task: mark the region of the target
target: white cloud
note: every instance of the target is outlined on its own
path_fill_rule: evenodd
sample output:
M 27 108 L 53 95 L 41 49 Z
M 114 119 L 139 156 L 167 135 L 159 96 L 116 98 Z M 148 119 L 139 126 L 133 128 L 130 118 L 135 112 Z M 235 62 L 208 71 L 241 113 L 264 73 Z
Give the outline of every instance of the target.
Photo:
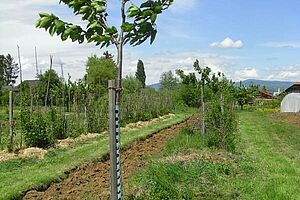
M 258 46 L 273 48 L 300 48 L 300 43 L 284 42 L 268 42 L 266 43 L 261 44 Z
M 237 40 L 235 41 L 232 39 L 228 37 L 226 38 L 221 42 L 214 42 L 210 44 L 211 47 L 222 48 L 234 48 L 238 49 L 243 47 L 243 42 L 241 40 Z
M 239 70 L 234 73 L 236 81 L 237 80 L 241 80 L 245 79 L 254 78 L 258 77 L 258 74 L 256 69 L 254 68 L 248 68 L 240 70 Z
M 192 9 L 196 6 L 199 0 L 175 0 L 172 5 L 171 4 L 170 11 L 171 11 L 175 13 L 179 13 L 177 12 L 183 13 L 187 12 Z
M 300 65 L 293 65 L 295 66 L 284 67 L 279 70 L 278 70 L 271 74 L 266 78 L 269 80 L 274 80 L 291 81 L 300 81 Z
M 173 52 L 158 53 L 151 55 L 146 56 L 148 57 L 141 57 L 145 65 L 145 69 L 147 76 L 147 81 L 146 79 L 147 84 L 157 83 L 162 73 L 170 70 L 174 72 L 177 69 L 181 69 L 188 73 L 193 71 L 194 73 L 193 64 L 197 58 L 202 66 L 209 66 L 213 72 L 224 72 L 226 75 L 226 72 L 230 71 L 231 66 L 234 66 L 238 58 L 234 57 L 227 56 L 215 54 L 211 54 L 197 51 L 188 51 L 190 52 L 172 53 Z M 136 70 L 136 63 L 139 58 L 137 54 L 133 55 L 130 60 L 125 59 L 124 66 L 125 66 L 124 71 L 125 76 L 129 74 L 134 74 Z

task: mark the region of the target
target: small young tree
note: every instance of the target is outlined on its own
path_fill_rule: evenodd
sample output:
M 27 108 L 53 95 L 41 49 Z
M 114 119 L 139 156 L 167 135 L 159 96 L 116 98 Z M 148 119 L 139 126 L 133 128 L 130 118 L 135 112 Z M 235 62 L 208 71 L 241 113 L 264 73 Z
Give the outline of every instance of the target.
M 195 73 L 189 73 L 188 75 L 184 74 L 184 71 L 182 70 L 176 70 L 176 74 L 180 77 L 181 80 L 180 85 L 180 94 L 182 98 L 186 105 L 190 106 L 195 107 L 199 106 L 199 94 L 198 81 L 196 77 Z
M 142 60 L 138 60 L 137 66 L 137 70 L 135 75 L 137 79 L 141 82 L 143 88 L 145 88 L 146 84 L 145 82 L 146 80 L 146 76 L 144 66 L 144 62 L 143 64 Z
M 205 105 L 204 98 L 205 100 L 204 93 L 204 88 L 205 84 L 210 82 L 210 78 L 209 76 L 211 72 L 211 69 L 208 67 L 203 68 L 203 69 L 200 67 L 199 60 L 196 60 L 194 64 L 194 68 L 199 74 L 201 78 L 200 82 L 201 94 L 201 116 L 202 120 L 201 131 L 202 134 L 205 134 Z
M 126 76 L 124 80 L 123 78 L 123 81 L 124 93 L 135 93 L 140 92 L 140 91 L 142 87 L 142 85 L 140 81 L 136 78 L 132 76 Z
M 66 40 L 69 38 L 73 41 L 77 41 L 82 44 L 86 39 L 88 43 L 93 42 L 96 46 L 100 45 L 100 48 L 114 44 L 117 50 L 118 75 L 116 101 L 118 106 L 120 103 L 120 97 L 122 85 L 121 86 L 123 59 L 123 46 L 127 43 L 133 46 L 141 44 L 150 38 L 150 43 L 152 44 L 157 34 L 156 23 L 157 16 L 169 7 L 174 0 L 148 0 L 138 6 L 133 3 L 133 1 L 125 0 L 121 0 L 121 21 L 120 30 L 118 31 L 116 27 L 108 24 L 107 1 L 105 0 L 87 0 L 83 1 L 71 0 L 61 0 L 60 2 L 64 3 L 73 10 L 75 15 L 79 15 L 83 21 L 86 21 L 88 25 L 84 28 L 75 24 L 63 21 L 53 14 L 44 13 L 40 13 L 40 18 L 35 25 L 39 28 L 43 28 L 49 31 L 52 36 L 55 34 L 60 35 L 62 40 Z
M 16 64 L 13 58 L 10 54 L 6 55 L 8 56 L 0 55 L 0 73 L 3 86 L 4 85 L 9 86 L 7 85 L 12 85 L 16 83 L 16 79 L 18 78 L 19 68 L 17 62 Z
M 240 106 L 241 110 L 245 109 L 244 108 L 244 105 L 251 103 L 254 99 L 258 92 L 258 87 L 254 86 L 244 87 L 245 86 L 241 86 L 237 88 L 236 87 L 235 93 L 235 97 L 237 102 Z
M 172 72 L 173 71 L 167 71 L 169 72 L 164 72 L 160 77 L 160 89 L 164 90 L 164 89 L 168 90 L 172 90 L 176 88 L 178 84 L 178 80 L 179 81 Z
M 54 93 L 54 91 L 57 90 L 62 87 L 63 84 L 61 80 L 55 70 L 51 69 L 50 71 L 50 69 L 44 72 L 46 73 L 43 74 L 39 74 L 38 77 L 39 82 L 38 83 L 37 87 L 38 95 L 40 99 L 40 101 L 45 101 L 47 94 L 47 90 L 49 94 L 55 94 Z M 48 97 L 47 100 L 46 105 L 49 105 L 51 101 Z M 53 95 L 51 96 L 55 97 Z
M 115 62 L 110 58 L 102 57 L 98 58 L 95 54 L 94 56 L 89 57 L 87 63 L 87 67 L 86 72 L 87 70 L 87 75 L 86 77 L 89 88 L 89 89 L 93 91 L 96 97 L 102 96 L 106 93 L 107 89 L 108 80 L 114 79 L 115 76 L 117 71 Z

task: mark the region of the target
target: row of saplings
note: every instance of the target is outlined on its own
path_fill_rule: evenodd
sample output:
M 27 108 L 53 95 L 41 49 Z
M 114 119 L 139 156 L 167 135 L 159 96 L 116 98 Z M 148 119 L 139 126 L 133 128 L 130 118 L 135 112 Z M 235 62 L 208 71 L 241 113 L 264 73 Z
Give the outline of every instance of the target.
M 108 102 L 107 98 L 101 98 L 101 99 L 93 101 L 86 107 L 83 105 L 77 105 L 73 112 L 65 112 L 63 108 L 55 107 L 50 107 L 45 111 L 37 111 L 31 112 L 27 109 L 22 109 L 20 117 L 21 130 L 27 147 L 34 147 L 47 148 L 53 146 L 57 140 L 64 139 L 68 137 L 75 138 L 86 133 L 99 133 L 105 131 L 108 125 Z M 169 113 L 173 111 L 175 107 L 175 102 L 171 95 L 164 92 L 149 91 L 145 91 L 140 93 L 123 95 L 127 102 L 123 101 L 121 105 L 122 113 L 122 125 L 129 123 L 140 121 L 146 121 Z M 168 100 L 169 104 L 163 104 Z
M 210 67 L 200 68 L 198 60 L 194 64 L 194 68 L 199 74 L 201 78 L 199 81 L 196 77 L 194 72 L 187 75 L 181 70 L 177 70 L 177 75 L 181 78 L 185 91 L 189 91 L 189 96 L 193 90 L 195 94 L 201 94 L 197 97 L 192 97 L 188 100 L 196 99 L 200 109 L 200 120 L 198 126 L 189 128 L 186 131 L 190 133 L 201 132 L 204 138 L 204 140 L 207 146 L 216 148 L 225 149 L 229 151 L 235 151 L 236 145 L 237 119 L 236 113 L 238 100 L 237 95 L 239 88 L 235 87 L 233 82 L 227 79 L 222 73 L 212 74 Z

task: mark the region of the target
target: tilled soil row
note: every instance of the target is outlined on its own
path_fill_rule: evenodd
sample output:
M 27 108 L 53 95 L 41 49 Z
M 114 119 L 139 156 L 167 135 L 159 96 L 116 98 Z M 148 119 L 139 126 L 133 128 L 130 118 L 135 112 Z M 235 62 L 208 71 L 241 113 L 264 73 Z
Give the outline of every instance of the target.
M 109 199 L 109 161 L 107 157 L 105 161 L 92 163 L 88 163 L 78 168 L 73 170 L 69 173 L 67 178 L 58 183 L 52 183 L 48 188 L 43 191 L 32 190 L 27 192 L 23 198 L 24 199 L 52 200 L 57 199 L 71 200 L 88 199 Z M 136 171 L 145 166 L 147 161 L 142 157 L 146 156 L 150 156 L 160 152 L 164 147 L 167 141 L 176 137 L 182 127 L 192 123 L 196 119 L 193 117 L 184 122 L 180 123 L 169 128 L 162 130 L 157 133 L 152 135 L 146 139 L 142 139 L 131 144 L 127 149 L 122 151 L 121 159 L 122 177 L 123 183 L 126 183 L 131 174 Z

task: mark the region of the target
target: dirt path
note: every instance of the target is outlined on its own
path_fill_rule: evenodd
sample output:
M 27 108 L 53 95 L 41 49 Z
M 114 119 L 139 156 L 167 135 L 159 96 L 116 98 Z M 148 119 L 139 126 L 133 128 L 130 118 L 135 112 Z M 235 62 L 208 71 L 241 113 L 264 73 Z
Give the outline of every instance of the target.
M 298 127 L 300 127 L 300 113 L 272 113 L 271 116 L 276 119 L 280 120 Z
M 89 163 L 81 167 L 70 172 L 66 179 L 58 183 L 53 183 L 44 191 L 38 191 L 34 190 L 27 192 L 23 199 L 34 199 L 43 200 L 47 199 L 51 200 L 58 199 L 74 200 L 81 199 L 109 199 L 109 161 L 107 160 L 103 162 Z M 126 184 L 127 180 L 131 173 L 145 166 L 146 160 L 142 157 L 155 154 L 162 150 L 168 140 L 174 138 L 179 133 L 180 129 L 195 120 L 195 116 L 186 122 L 181 123 L 170 128 L 162 130 L 143 141 L 138 141 L 134 143 L 126 150 L 122 152 L 121 162 L 123 183 Z

